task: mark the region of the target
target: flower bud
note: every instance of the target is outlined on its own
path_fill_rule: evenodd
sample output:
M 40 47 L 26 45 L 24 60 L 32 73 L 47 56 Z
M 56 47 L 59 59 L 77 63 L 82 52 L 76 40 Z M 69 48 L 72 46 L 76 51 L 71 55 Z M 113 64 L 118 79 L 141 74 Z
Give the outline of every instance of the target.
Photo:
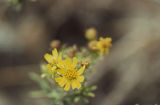
M 85 35 L 86 39 L 91 40 L 95 40 L 97 37 L 97 32 L 95 28 L 90 28 L 86 30 Z
M 88 58 L 84 58 L 83 60 L 82 58 L 81 65 L 84 66 L 88 66 L 91 62 L 92 61 Z
M 92 51 L 97 51 L 98 50 L 97 45 L 97 41 L 95 40 L 91 41 L 88 43 L 88 49 Z
M 74 57 L 77 51 L 77 47 L 78 46 L 74 45 L 72 47 L 68 49 L 67 55 L 70 57 Z
M 59 48 L 61 43 L 59 40 L 53 40 L 50 44 L 50 46 L 52 49 L 57 48 Z

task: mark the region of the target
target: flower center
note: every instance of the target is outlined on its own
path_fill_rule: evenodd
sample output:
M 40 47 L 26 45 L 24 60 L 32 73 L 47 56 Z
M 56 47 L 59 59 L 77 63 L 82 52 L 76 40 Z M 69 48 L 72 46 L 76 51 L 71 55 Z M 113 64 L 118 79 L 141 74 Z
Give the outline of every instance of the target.
M 103 47 L 108 47 L 108 43 L 104 42 L 103 43 Z
M 54 67 L 54 65 L 58 63 L 56 62 L 58 61 L 54 60 L 50 63 L 52 67 L 53 65 Z
M 52 63 L 49 64 L 53 67 L 55 64 L 53 61 Z
M 67 70 L 65 74 L 65 77 L 71 80 L 76 78 L 77 76 L 77 72 L 74 68 L 73 70 Z

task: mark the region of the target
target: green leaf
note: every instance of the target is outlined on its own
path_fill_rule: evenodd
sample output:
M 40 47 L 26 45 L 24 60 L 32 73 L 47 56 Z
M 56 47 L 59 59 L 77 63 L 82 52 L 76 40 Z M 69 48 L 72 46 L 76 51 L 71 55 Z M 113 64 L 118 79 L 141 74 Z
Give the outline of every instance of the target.
M 47 95 L 49 98 L 59 98 L 61 94 L 59 93 L 55 90 L 51 92 Z
M 89 100 L 86 98 L 83 99 L 85 103 L 89 103 Z
M 93 97 L 91 98 L 95 97 L 95 94 L 91 92 L 90 91 L 87 95 L 90 97 Z
M 44 71 L 48 71 L 46 68 L 46 64 L 42 64 L 44 63 L 40 64 L 41 71 L 43 72 Z
M 41 90 L 37 91 L 33 91 L 29 93 L 30 96 L 34 98 L 38 98 L 43 97 L 45 96 L 43 91 Z
M 74 100 L 75 104 L 76 103 L 80 100 L 80 97 L 75 97 Z
M 31 78 L 31 79 L 38 83 L 42 89 L 45 89 L 43 90 L 48 91 L 50 88 L 49 83 L 41 78 L 40 75 L 39 75 L 35 73 L 31 73 L 29 74 Z
M 95 85 L 91 87 L 92 92 L 93 91 L 97 89 L 97 85 L 96 87 Z
M 13 0 L 11 1 L 13 5 L 19 4 L 17 3 L 20 1 L 17 0 Z

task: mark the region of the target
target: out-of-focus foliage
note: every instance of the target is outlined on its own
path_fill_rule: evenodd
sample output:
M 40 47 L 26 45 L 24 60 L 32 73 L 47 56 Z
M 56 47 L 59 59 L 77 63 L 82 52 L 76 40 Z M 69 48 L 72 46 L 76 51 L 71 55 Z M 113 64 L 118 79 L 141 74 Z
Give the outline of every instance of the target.
M 13 7 L 16 11 L 20 11 L 25 4 L 33 1 L 34 0 L 10 0 L 11 6 L 13 6 Z

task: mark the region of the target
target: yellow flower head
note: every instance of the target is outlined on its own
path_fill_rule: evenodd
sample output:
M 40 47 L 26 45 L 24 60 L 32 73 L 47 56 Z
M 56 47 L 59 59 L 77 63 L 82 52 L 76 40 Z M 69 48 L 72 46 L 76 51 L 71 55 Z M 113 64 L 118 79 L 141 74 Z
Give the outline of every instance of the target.
M 78 71 L 76 68 L 77 62 L 77 58 L 75 57 L 74 57 L 72 62 L 70 58 L 69 58 L 65 60 L 62 62 L 61 62 L 63 66 L 62 66 L 58 69 L 56 70 L 58 75 L 57 79 L 56 77 L 55 80 L 59 85 L 60 87 L 64 87 L 64 90 L 67 91 L 69 90 L 72 85 L 72 88 L 73 90 L 77 88 L 77 89 L 81 88 L 81 86 L 80 82 L 83 82 L 84 80 L 84 76 L 81 76 L 81 75 L 84 71 L 85 70 L 85 66 L 81 67 Z
M 100 55 L 103 55 L 104 51 L 107 55 L 109 53 L 109 49 L 112 45 L 111 41 L 112 43 L 112 38 L 106 37 L 108 38 L 104 38 L 100 37 L 100 39 L 97 44 L 97 47 L 100 51 Z
M 61 61 L 62 56 L 61 52 L 60 54 L 58 54 L 57 49 L 53 49 L 55 50 L 52 50 L 52 55 L 47 53 L 47 54 L 44 55 L 44 57 L 48 63 L 46 66 L 46 67 L 49 71 L 51 75 L 52 73 L 52 78 L 54 75 L 54 70 L 58 67 L 56 66 L 61 66 L 59 64 L 62 60 Z

